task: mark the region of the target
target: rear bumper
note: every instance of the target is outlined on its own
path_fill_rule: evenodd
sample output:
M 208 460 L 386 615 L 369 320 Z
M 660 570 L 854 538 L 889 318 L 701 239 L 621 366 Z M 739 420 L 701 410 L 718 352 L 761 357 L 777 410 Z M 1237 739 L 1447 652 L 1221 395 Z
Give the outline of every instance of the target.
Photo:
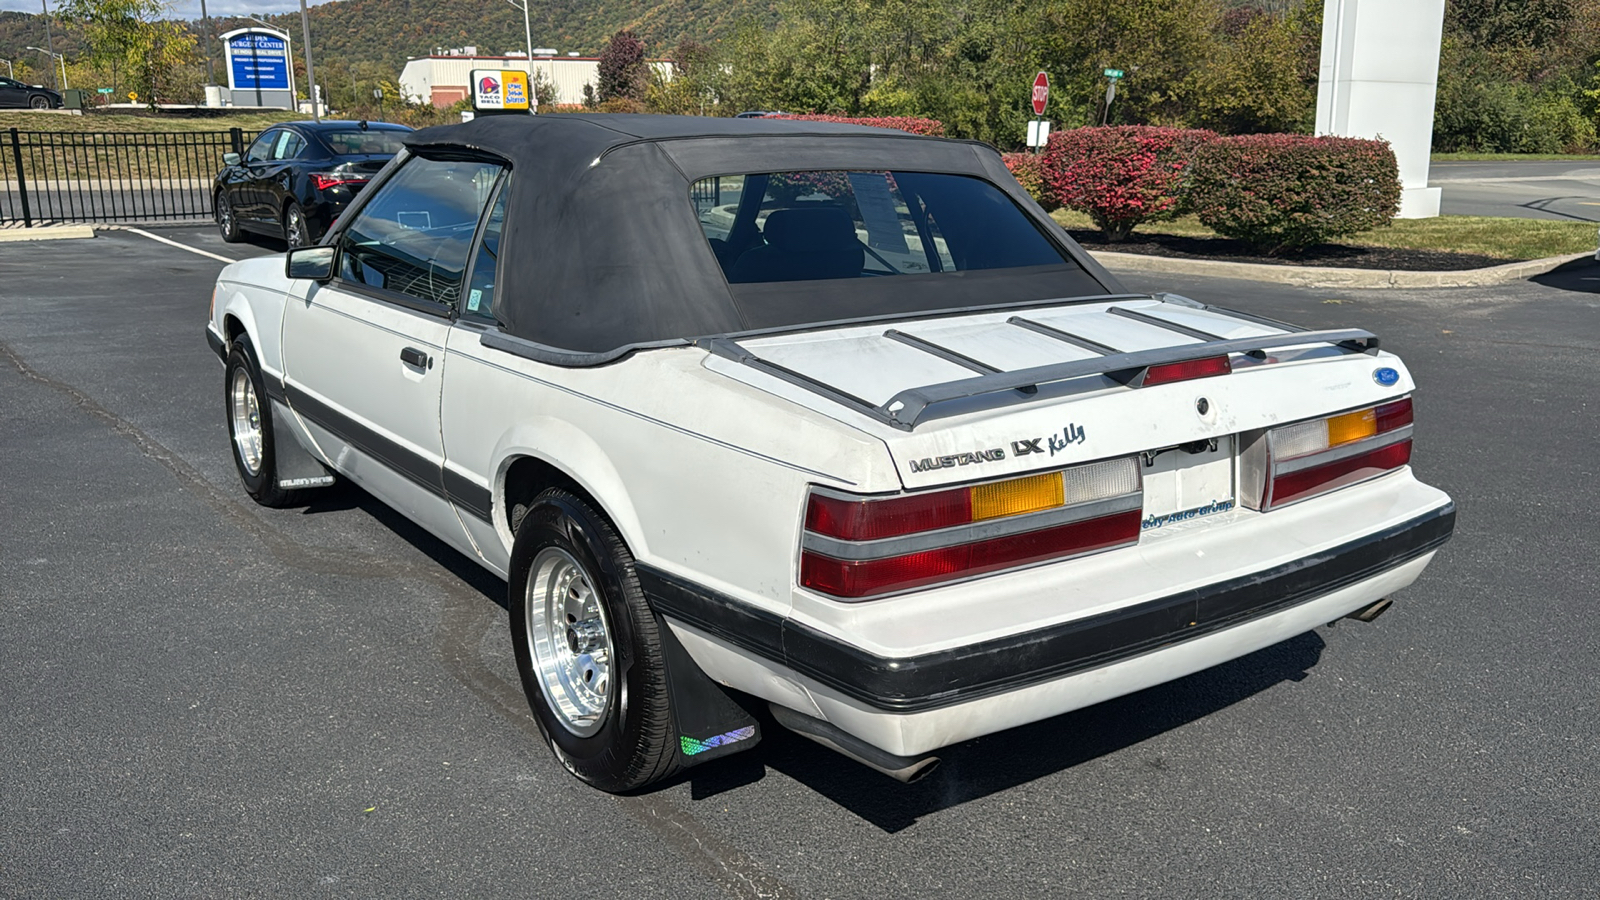
M 802 689 L 796 694 L 832 723 L 894 754 L 909 755 L 1074 709 L 1181 676 L 1275 643 L 1347 614 L 1411 583 L 1452 533 L 1456 508 L 1447 502 L 1394 525 L 1274 567 L 1056 625 L 915 656 L 883 657 L 790 619 L 776 617 L 653 568 L 639 565 L 640 582 L 653 607 L 683 628 L 686 644 L 698 660 L 722 650 L 736 654 L 747 677 L 718 679 L 738 686 L 758 669 L 791 675 Z

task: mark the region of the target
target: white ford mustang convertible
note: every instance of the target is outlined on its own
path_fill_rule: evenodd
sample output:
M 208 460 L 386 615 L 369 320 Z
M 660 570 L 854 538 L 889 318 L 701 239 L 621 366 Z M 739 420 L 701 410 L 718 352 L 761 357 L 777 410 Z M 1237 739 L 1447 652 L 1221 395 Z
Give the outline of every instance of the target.
M 511 640 L 531 709 L 559 760 L 578 777 L 606 791 L 627 791 L 754 744 L 773 721 L 903 781 L 928 772 L 940 747 L 1060 714 L 1213 666 L 1348 615 L 1370 620 L 1419 575 L 1454 528 L 1452 500 L 1412 475 L 1412 376 L 1365 330 L 1315 331 L 1166 294 L 1129 294 L 1030 200 L 987 145 L 815 122 L 589 115 L 505 116 L 419 131 L 316 246 L 228 265 L 216 284 L 207 334 L 225 369 L 226 412 L 238 474 L 255 501 L 279 507 L 345 477 L 508 581 Z

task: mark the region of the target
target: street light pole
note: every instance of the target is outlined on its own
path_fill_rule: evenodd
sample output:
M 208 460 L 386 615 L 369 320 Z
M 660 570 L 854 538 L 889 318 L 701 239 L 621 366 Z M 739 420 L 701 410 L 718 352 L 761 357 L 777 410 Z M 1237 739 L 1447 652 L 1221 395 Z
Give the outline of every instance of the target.
M 59 54 L 44 48 L 30 46 L 25 49 L 35 50 L 45 54 L 53 60 L 60 60 L 61 66 L 61 80 L 60 84 L 61 90 L 67 90 L 70 86 L 67 81 L 64 59 L 64 54 Z M 47 65 L 47 68 L 51 70 L 53 76 L 53 67 Z
M 49 10 L 48 12 L 47 0 L 41 0 L 41 7 L 43 11 L 43 15 L 46 33 L 46 47 L 53 47 L 53 37 L 51 32 Z M 51 72 L 52 80 L 54 80 L 53 66 Z M 53 50 L 46 50 L 47 53 L 53 53 Z M 56 85 L 60 87 L 64 88 L 64 86 Z
M 305 57 L 307 70 L 308 92 L 311 99 L 311 105 L 314 121 L 320 124 L 320 112 L 318 106 L 318 97 L 317 84 L 314 74 L 312 49 L 307 9 L 305 0 L 300 0 L 300 12 L 302 23 L 304 43 L 303 50 Z
M 213 31 L 206 7 L 205 0 L 201 0 L 201 7 L 205 44 L 205 50 L 207 81 L 208 85 L 215 84 L 211 53 L 212 49 Z
M 528 0 L 507 0 L 514 6 L 521 8 L 523 12 L 525 31 L 527 69 L 530 82 L 529 88 L 530 94 L 532 90 L 531 80 L 533 75 L 532 64 L 532 55 L 533 49 L 531 38 L 531 28 L 529 14 Z
M 8 78 L 14 79 L 14 71 L 11 60 L 7 59 L 0 59 L 2 61 L 7 65 L 8 71 Z

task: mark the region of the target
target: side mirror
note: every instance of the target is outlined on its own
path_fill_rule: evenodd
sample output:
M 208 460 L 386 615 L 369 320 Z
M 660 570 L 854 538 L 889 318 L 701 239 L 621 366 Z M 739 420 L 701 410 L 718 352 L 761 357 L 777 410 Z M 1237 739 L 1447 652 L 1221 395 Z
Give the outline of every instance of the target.
M 222 157 L 224 165 L 229 166 L 239 165 L 241 162 L 241 158 L 240 154 L 232 152 L 225 152 Z
M 336 252 L 336 247 L 320 245 L 293 249 L 286 254 L 285 270 L 287 277 L 293 279 L 309 279 L 324 283 L 332 278 Z

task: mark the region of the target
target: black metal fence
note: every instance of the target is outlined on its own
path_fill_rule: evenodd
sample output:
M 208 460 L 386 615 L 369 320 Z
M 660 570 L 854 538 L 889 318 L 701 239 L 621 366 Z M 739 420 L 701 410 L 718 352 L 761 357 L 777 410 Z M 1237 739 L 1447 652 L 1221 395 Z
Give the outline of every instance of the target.
M 19 224 L 26 226 L 57 222 L 150 221 L 209 218 L 213 213 L 210 189 L 225 152 L 242 153 L 255 135 L 237 128 L 226 131 L 162 133 L 92 133 L 24 132 L 11 127 L 0 145 L 0 226 Z

